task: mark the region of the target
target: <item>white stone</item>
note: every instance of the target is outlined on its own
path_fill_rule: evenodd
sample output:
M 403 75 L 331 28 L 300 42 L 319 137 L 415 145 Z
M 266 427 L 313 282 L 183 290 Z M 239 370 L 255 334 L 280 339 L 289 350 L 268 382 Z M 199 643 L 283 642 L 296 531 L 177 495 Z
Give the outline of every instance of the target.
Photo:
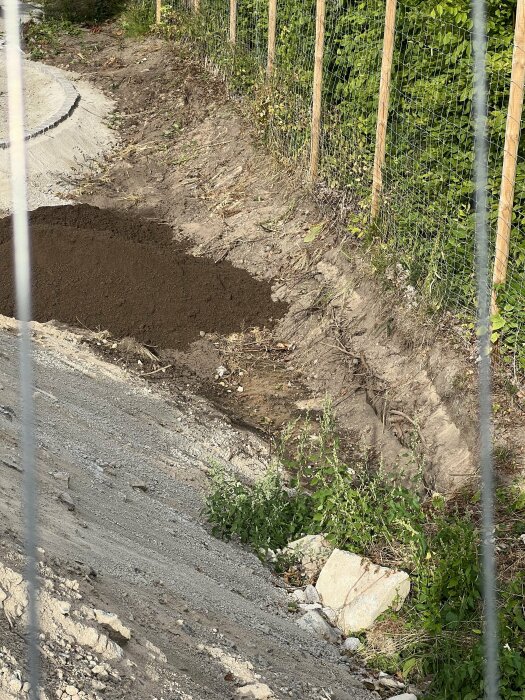
M 415 695 L 411 693 L 402 693 L 404 694 L 397 695 L 390 698 L 389 700 L 418 700 L 416 695 Z
M 315 604 L 320 602 L 320 598 L 318 593 L 315 587 L 311 584 L 308 584 L 304 590 L 305 603 L 310 604 Z
M 307 535 L 288 544 L 282 553 L 296 559 L 301 565 L 307 578 L 311 582 L 315 580 L 331 554 L 333 547 L 323 535 Z
M 336 627 L 338 614 L 337 613 L 333 608 L 329 607 L 324 607 L 323 606 L 322 611 L 325 617 Z
M 65 687 L 65 690 L 66 694 L 70 696 L 74 696 L 78 694 L 78 690 L 76 687 L 69 685 Z
M 238 689 L 237 693 L 240 697 L 247 698 L 250 700 L 269 700 L 275 697 L 270 688 L 266 684 L 260 683 L 252 683 Z
M 298 603 L 305 603 L 306 599 L 305 594 L 303 590 L 299 588 L 299 589 L 294 590 L 290 595 L 293 600 L 294 600 Z
M 98 676 L 103 677 L 108 677 L 108 673 L 105 667 L 101 664 L 95 666 L 91 669 L 92 673 Z
M 116 614 L 107 612 L 102 610 L 94 609 L 94 615 L 95 619 L 108 633 L 111 638 L 119 642 L 128 642 L 131 638 L 131 630 L 125 626 Z
M 397 691 L 404 688 L 405 684 L 387 675 L 381 677 L 381 673 L 380 675 L 379 682 L 381 686 L 388 689 L 393 691 Z
M 299 609 L 306 612 L 306 611 L 315 610 L 322 610 L 322 605 L 319 603 L 308 604 L 306 603 L 300 603 L 298 606 Z
M 346 651 L 352 653 L 359 651 L 363 647 L 362 642 L 358 638 L 354 637 L 348 637 L 343 643 L 342 648 Z
M 327 641 L 335 643 L 339 642 L 341 637 L 340 631 L 329 624 L 317 610 L 311 610 L 301 617 L 297 622 L 298 626 L 307 631 Z
M 338 614 L 337 625 L 346 635 L 368 629 L 372 626 L 377 617 L 388 609 L 399 610 L 410 591 L 410 580 L 407 573 L 375 565 L 369 560 L 348 552 L 335 549 L 320 573 L 316 587 L 324 606 L 332 607 Z

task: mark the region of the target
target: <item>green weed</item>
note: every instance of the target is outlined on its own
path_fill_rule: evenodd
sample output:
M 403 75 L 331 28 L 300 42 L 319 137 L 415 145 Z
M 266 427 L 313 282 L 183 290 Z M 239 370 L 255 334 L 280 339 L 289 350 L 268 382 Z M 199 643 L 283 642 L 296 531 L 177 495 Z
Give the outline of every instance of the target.
M 281 474 L 275 464 L 255 486 L 248 486 L 222 470 L 213 469 L 212 488 L 205 509 L 216 534 L 225 537 L 238 536 L 241 541 L 252 545 L 260 555 L 267 547 L 276 550 L 302 534 L 324 533 L 336 546 L 407 570 L 411 577 L 411 593 L 400 613 L 388 613 L 381 624 L 394 626 L 399 642 L 391 652 L 367 653 L 367 661 L 381 669 L 397 670 L 404 678 L 419 681 L 432 679 L 426 697 L 433 700 L 483 700 L 483 671 L 481 568 L 479 555 L 478 498 L 465 496 L 448 504 L 440 495 L 425 496 L 417 477 L 411 480 L 384 472 L 371 453 L 357 444 L 343 449 L 336 432 L 331 408 L 328 403 L 315 429 L 307 426 L 297 434 L 295 426 L 285 432 L 278 454 L 292 480 L 293 489 L 287 489 Z M 502 647 L 501 668 L 502 700 L 522 698 L 525 685 L 525 621 L 523 612 L 524 574 L 518 570 L 505 582 L 501 582 L 500 630 Z M 499 490 L 498 496 L 501 520 L 524 513 L 525 499 L 517 491 Z
M 154 25 L 155 21 L 155 4 L 150 0 L 131 0 L 127 5 L 121 16 L 121 24 L 127 36 L 132 37 L 138 37 L 143 36 L 149 33 Z

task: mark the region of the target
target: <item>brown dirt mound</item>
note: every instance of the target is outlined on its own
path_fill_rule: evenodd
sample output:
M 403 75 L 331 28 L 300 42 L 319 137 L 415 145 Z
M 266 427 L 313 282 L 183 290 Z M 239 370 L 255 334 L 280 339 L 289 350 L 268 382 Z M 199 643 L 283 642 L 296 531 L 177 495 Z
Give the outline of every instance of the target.
M 146 344 L 163 348 L 183 348 L 199 336 L 200 331 L 227 334 L 248 327 L 270 325 L 286 311 L 285 304 L 272 302 L 269 284 L 254 279 L 248 273 L 225 262 L 215 263 L 208 259 L 187 255 L 180 243 L 172 242 L 172 231 L 168 226 L 109 210 L 100 209 L 87 205 L 41 208 L 31 213 L 30 221 L 33 238 L 33 318 L 43 322 L 53 319 L 76 326 L 108 330 L 117 337 L 132 336 Z M 10 218 L 0 219 L 0 313 L 11 316 L 15 313 L 14 302 Z

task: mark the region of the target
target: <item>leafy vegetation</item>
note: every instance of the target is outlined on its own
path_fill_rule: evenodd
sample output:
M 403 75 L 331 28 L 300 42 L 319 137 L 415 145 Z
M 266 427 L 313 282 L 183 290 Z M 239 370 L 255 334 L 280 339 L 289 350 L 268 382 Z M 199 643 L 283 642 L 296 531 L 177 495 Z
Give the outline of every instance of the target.
M 57 54 L 60 50 L 59 35 L 65 33 L 72 35 L 77 35 L 81 30 L 75 25 L 70 22 L 63 20 L 47 19 L 42 22 L 30 22 L 24 25 L 23 32 L 25 46 L 32 60 L 41 60 L 46 58 L 47 56 Z
M 475 312 L 474 250 L 472 89 L 471 22 L 469 0 L 403 0 L 398 6 L 382 212 L 373 229 L 368 226 L 385 4 L 380 0 L 337 0 L 327 5 L 324 69 L 321 177 L 334 189 L 351 189 L 360 202 L 350 219 L 349 230 L 362 236 L 374 247 L 379 246 L 389 265 L 400 262 L 407 274 L 407 282 L 416 288 L 431 312 L 452 307 L 466 320 Z M 264 80 L 265 52 L 268 18 L 263 0 L 247 0 L 238 4 L 238 40 L 235 49 L 228 44 L 228 7 L 219 0 L 202 0 L 197 34 L 204 53 L 223 71 L 234 90 L 248 93 L 262 135 L 280 154 L 304 162 L 309 149 L 315 26 L 315 0 L 281 0 L 278 12 L 276 73 L 271 81 Z M 490 220 L 494 236 L 496 220 L 512 55 L 515 1 L 488 0 L 489 167 Z M 496 337 L 504 360 L 525 368 L 525 284 L 525 139 L 521 142 L 518 168 L 508 282 L 496 291 L 500 310 Z
M 121 16 L 121 23 L 127 35 L 131 37 L 138 37 L 148 34 L 151 30 L 155 22 L 155 4 L 150 0 L 128 0 L 126 7 Z
M 81 24 L 96 24 L 112 18 L 119 14 L 123 9 L 125 5 L 125 0 L 83 0 L 80 2 L 77 0 L 43 0 L 43 9 L 47 18 Z
M 411 595 L 400 613 L 386 615 L 383 622 L 395 631 L 395 639 L 400 640 L 393 651 L 371 660 L 384 669 L 395 670 L 408 680 L 431 681 L 426 697 L 432 700 L 481 700 L 483 696 L 482 598 L 481 593 L 477 495 L 464 494 L 448 504 L 438 494 L 424 495 L 419 480 L 401 480 L 383 472 L 366 450 L 356 448 L 345 458 L 334 428 L 331 412 L 327 408 L 315 434 L 305 429 L 294 443 L 286 435 L 279 457 L 291 479 L 289 487 L 275 465 L 253 487 L 243 484 L 231 474 L 215 467 L 206 512 L 216 535 L 237 538 L 252 545 L 262 557 L 266 549 L 279 550 L 289 541 L 302 535 L 323 532 L 336 546 L 409 571 L 412 583 Z M 501 697 L 505 700 L 521 699 L 525 685 L 525 621 L 523 609 L 524 572 L 513 567 L 501 584 L 500 619 L 501 651 Z M 504 490 L 499 493 L 501 529 L 506 521 L 505 512 L 512 513 L 511 523 L 522 523 L 525 506 L 523 496 Z M 510 531 L 500 532 L 506 539 Z

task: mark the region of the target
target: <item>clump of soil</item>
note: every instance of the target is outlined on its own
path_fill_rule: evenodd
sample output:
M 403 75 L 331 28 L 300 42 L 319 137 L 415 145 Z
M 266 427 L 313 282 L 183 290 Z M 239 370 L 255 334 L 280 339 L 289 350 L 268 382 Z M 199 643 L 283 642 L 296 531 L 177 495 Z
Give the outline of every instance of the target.
M 217 262 L 185 253 L 182 243 L 173 241 L 171 227 L 137 217 L 86 205 L 42 208 L 31 213 L 30 222 L 33 239 L 33 317 L 41 323 L 53 319 L 76 326 L 108 330 L 116 337 L 132 336 L 148 346 L 182 349 L 199 337 L 201 331 L 227 334 L 247 328 L 269 326 L 286 312 L 286 304 L 272 301 L 270 284 L 252 278 L 249 274 L 225 261 Z M 15 315 L 10 218 L 5 218 L 0 221 L 0 313 L 11 316 Z

